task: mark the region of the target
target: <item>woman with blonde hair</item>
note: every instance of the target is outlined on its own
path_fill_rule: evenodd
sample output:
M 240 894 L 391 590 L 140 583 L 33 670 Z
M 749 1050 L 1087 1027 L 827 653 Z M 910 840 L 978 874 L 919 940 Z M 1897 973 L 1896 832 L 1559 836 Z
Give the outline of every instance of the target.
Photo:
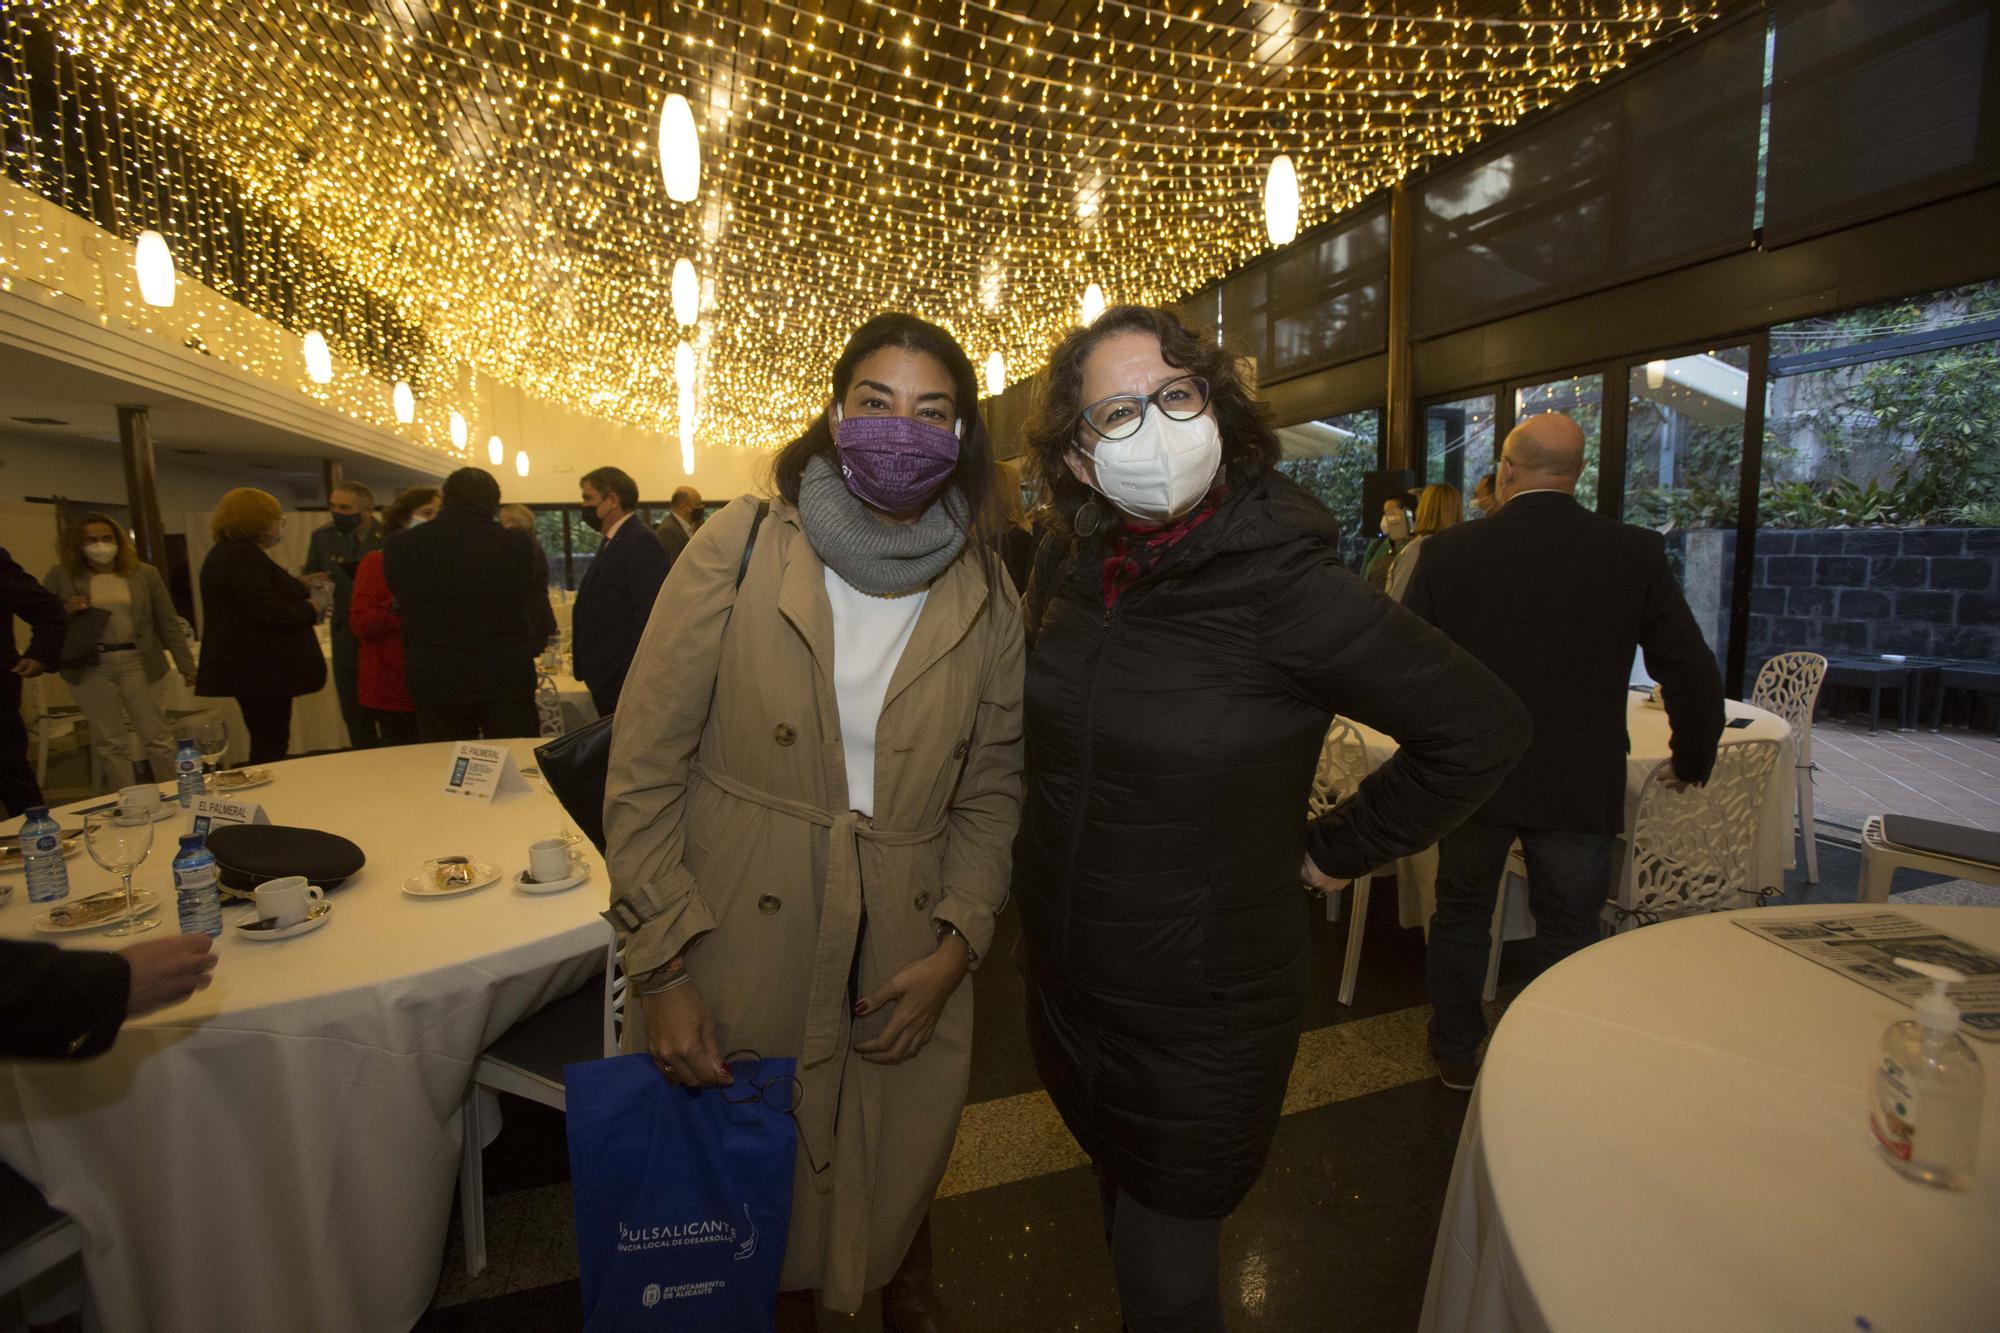
M 99 633 L 97 662 L 60 671 L 90 727 L 93 745 L 110 788 L 122 788 L 136 781 L 127 734 L 139 737 L 156 782 L 172 776 L 176 744 L 157 686 L 166 674 L 169 656 L 188 684 L 194 682 L 195 662 L 162 577 L 154 567 L 139 561 L 126 529 L 103 513 L 83 514 L 64 529 L 59 542 L 59 561 L 43 582 L 74 617 L 94 608 L 108 613 Z
M 1401 603 L 1414 573 L 1423 541 L 1428 536 L 1457 525 L 1463 521 L 1462 501 L 1457 489 L 1447 484 L 1433 484 L 1423 488 L 1419 494 L 1412 540 L 1396 554 L 1389 578 L 1387 591 L 1392 598 Z
M 250 764 L 281 760 L 288 751 L 292 698 L 321 690 L 327 680 L 327 661 L 312 630 L 319 617 L 306 586 L 266 554 L 282 535 L 284 519 L 278 500 L 265 491 L 245 487 L 224 494 L 210 522 L 215 544 L 203 562 L 199 577 L 205 632 L 196 683 L 198 696 L 236 698 L 250 738 Z

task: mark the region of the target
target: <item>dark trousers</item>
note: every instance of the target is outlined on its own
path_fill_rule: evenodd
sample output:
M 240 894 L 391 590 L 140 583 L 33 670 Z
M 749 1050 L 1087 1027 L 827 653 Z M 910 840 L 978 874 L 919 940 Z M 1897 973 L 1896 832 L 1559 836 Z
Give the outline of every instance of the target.
M 414 712 L 394 712 L 378 710 L 370 710 L 383 745 L 396 746 L 419 743 L 420 735 L 417 716 Z
M 416 714 L 420 738 L 427 742 L 485 740 L 538 737 L 540 733 L 539 717 L 534 698 L 531 693 L 516 698 L 435 705 L 418 704 Z
M 0 671 L 0 800 L 9 815 L 20 815 L 28 808 L 44 804 L 42 792 L 27 753 L 29 738 L 21 713 L 24 679 L 7 669 Z
M 238 697 L 236 701 L 249 731 L 249 763 L 254 765 L 275 762 L 285 758 L 289 748 L 289 735 L 293 700 L 289 697 Z
M 1101 1173 L 1097 1174 L 1105 1226 L 1126 1333 L 1224 1333 L 1219 1286 L 1219 1245 L 1222 1219 L 1192 1219 L 1167 1216 L 1150 1210 Z
M 358 641 L 336 629 L 332 637 L 331 674 L 350 745 L 354 748 L 373 748 L 385 743 L 378 720 L 382 715 L 364 706 L 360 701 L 358 693 Z
M 1601 938 L 1600 912 L 1610 894 L 1619 841 L 1615 835 L 1509 827 L 1469 822 L 1440 841 L 1435 904 L 1426 953 L 1427 988 L 1433 1009 L 1430 1031 L 1431 1053 L 1441 1061 L 1473 1061 L 1487 1030 L 1481 1001 L 1491 942 L 1491 922 L 1509 848 L 1518 836 L 1528 868 L 1529 904 L 1538 928 L 1530 953 L 1535 974 Z

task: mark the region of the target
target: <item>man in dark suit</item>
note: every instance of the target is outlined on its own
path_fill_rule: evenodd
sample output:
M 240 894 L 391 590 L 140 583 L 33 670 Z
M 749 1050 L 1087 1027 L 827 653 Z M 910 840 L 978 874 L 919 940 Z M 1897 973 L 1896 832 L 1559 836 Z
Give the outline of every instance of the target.
M 358 640 L 350 630 L 349 616 L 355 568 L 366 553 L 380 548 L 385 531 L 376 516 L 373 491 L 362 483 L 348 481 L 332 489 L 328 499 L 329 523 L 310 533 L 307 558 L 302 573 L 306 582 L 327 581 L 333 594 L 329 619 L 332 675 L 345 725 L 353 748 L 371 748 L 385 743 L 377 716 L 360 704 L 358 689 Z
M 4 549 L 0 549 L 0 618 L 7 630 L 0 638 L 0 800 L 10 815 L 17 815 L 44 802 L 33 765 L 27 759 L 28 738 L 21 714 L 23 681 L 59 667 L 68 619 L 63 602 L 25 571 Z M 26 652 L 17 650 L 11 618 L 18 617 L 30 627 L 30 641 Z
M 614 713 L 627 672 L 671 562 L 658 537 L 633 515 L 638 503 L 637 483 L 620 468 L 604 466 L 587 473 L 579 482 L 584 522 L 603 534 L 603 544 L 593 558 L 576 593 L 572 621 L 572 643 L 575 675 L 586 684 L 600 717 Z
M 93 950 L 62 950 L 48 943 L 0 940 L 0 1058 L 81 1058 L 97 1055 L 111 1046 L 124 1020 L 172 1004 L 209 985 L 217 960 L 209 935 L 192 933 L 138 943 L 116 953 Z
M 1584 434 L 1570 418 L 1554 413 L 1529 418 L 1507 436 L 1496 476 L 1502 507 L 1490 519 L 1449 529 L 1429 538 L 1404 602 L 1498 675 L 1528 707 L 1536 732 L 1526 755 L 1482 811 L 1440 843 L 1435 906 L 1427 949 L 1427 984 L 1433 1008 L 1429 1042 L 1446 1086 L 1466 1091 L 1477 1074 L 1477 1049 L 1486 1032 L 1481 1000 L 1493 909 L 1510 845 L 1520 839 L 1529 871 L 1530 905 L 1537 924 L 1534 959 L 1538 971 L 1596 941 L 1624 827 L 1627 687 L 1636 646 L 1667 700 L 1674 778 L 1683 785 L 1707 781 L 1725 720 L 1722 685 L 1716 664 L 1672 572 L 1659 534 L 1591 513 L 1572 497 L 1584 460 Z
M 467 466 L 448 476 L 441 487 L 441 509 L 432 521 L 394 533 L 384 545 L 384 573 L 403 620 L 406 683 L 416 708 L 420 736 L 425 742 L 534 737 L 540 728 L 535 702 L 536 602 L 546 606 L 547 591 L 528 534 L 503 528 L 497 520 L 500 498 L 499 482 L 482 469 Z
M 656 535 L 667 554 L 669 569 L 700 525 L 703 501 L 698 491 L 692 487 L 681 487 L 674 492 L 669 502 L 669 511 L 656 530 Z

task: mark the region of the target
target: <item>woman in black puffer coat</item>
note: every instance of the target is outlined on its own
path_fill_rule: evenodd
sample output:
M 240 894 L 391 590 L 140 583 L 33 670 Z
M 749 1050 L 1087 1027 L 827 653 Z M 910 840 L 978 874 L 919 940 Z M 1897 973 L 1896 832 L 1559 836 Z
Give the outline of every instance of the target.
M 1120 306 L 1069 336 L 1048 366 L 1027 442 L 1062 521 L 1039 554 L 1026 614 L 1033 641 L 1026 683 L 1026 798 L 1014 856 L 1013 891 L 1022 913 L 1029 1030 L 1038 1068 L 1063 1118 L 1097 1168 L 1125 1322 L 1132 1333 L 1220 1330 L 1219 1228 L 1260 1174 L 1294 1060 L 1307 987 L 1309 901 L 1301 882 L 1325 889 L 1435 842 L 1493 792 L 1528 742 L 1527 715 L 1497 677 L 1341 566 L 1332 515 L 1274 468 L 1278 443 L 1230 357 L 1163 310 Z M 1322 741 L 1336 711 L 1388 732 L 1401 747 L 1341 808 L 1308 828 L 1306 804 Z

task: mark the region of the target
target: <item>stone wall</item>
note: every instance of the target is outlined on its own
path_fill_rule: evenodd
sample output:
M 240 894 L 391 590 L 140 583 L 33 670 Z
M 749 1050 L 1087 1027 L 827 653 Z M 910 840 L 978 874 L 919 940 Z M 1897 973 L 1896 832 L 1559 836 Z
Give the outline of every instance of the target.
M 1991 663 L 2000 660 L 2000 528 L 1921 527 L 1806 530 L 1760 529 L 1757 535 L 1747 661 L 1751 671 L 1774 653 L 1797 649 L 1849 656 L 1888 654 L 1921 655 Z

